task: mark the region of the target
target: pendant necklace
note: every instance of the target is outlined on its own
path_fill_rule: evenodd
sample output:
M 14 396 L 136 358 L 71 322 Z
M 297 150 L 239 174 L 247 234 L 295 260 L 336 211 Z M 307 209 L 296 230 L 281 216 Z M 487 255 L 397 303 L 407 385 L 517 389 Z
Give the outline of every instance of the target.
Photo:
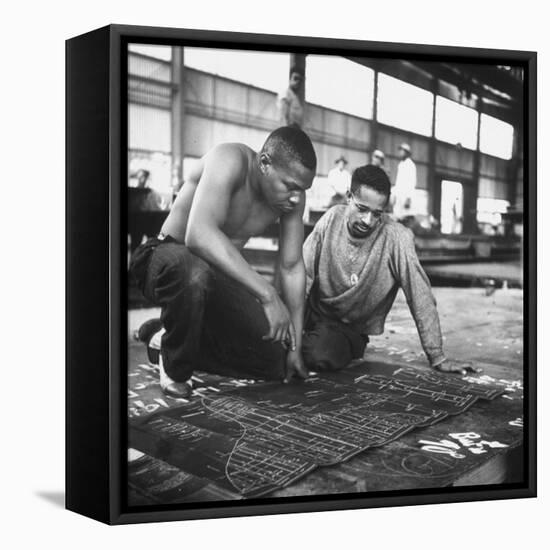
M 349 252 L 348 256 L 351 264 L 352 270 L 350 277 L 350 282 L 351 286 L 355 286 L 358 282 L 358 276 L 355 272 L 355 267 L 354 265 L 358 257 L 361 250 L 361 246 L 355 245 L 355 243 L 349 243 L 355 250 Z

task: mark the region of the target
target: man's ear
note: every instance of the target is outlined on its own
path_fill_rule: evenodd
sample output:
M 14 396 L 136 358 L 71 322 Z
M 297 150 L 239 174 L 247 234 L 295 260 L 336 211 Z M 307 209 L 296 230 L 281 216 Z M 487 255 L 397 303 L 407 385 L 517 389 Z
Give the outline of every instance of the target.
M 267 168 L 273 164 L 271 157 L 269 154 L 264 152 L 260 154 L 259 166 L 262 173 L 262 174 L 266 174 Z

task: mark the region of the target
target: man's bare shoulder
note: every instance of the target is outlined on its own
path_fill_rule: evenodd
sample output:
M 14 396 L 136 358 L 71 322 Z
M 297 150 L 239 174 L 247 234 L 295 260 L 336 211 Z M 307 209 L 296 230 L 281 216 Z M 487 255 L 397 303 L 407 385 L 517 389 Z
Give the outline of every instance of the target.
M 202 159 L 205 170 L 216 169 L 214 170 L 224 169 L 228 174 L 235 175 L 245 175 L 248 169 L 251 156 L 255 154 L 248 146 L 240 143 L 225 143 L 217 146 L 210 150 Z
M 237 181 L 243 180 L 246 176 L 250 164 L 249 159 L 253 158 L 256 153 L 246 145 L 238 143 L 225 143 L 216 146 L 210 150 L 203 156 L 192 163 L 188 170 L 186 177 L 186 182 L 197 184 L 205 173 L 209 176 L 209 180 L 212 174 L 223 174 L 226 179 L 231 179 Z

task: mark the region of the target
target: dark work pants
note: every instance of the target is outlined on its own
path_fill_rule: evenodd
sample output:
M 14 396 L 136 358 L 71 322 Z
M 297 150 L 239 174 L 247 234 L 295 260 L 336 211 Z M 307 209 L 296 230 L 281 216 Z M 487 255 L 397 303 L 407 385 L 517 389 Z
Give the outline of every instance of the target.
M 348 325 L 337 320 L 329 318 L 314 310 L 308 302 L 306 309 L 305 326 L 303 341 L 303 356 L 306 369 L 318 372 L 339 370 L 344 368 L 354 359 L 361 358 L 364 353 L 365 347 L 368 342 L 368 336 L 359 333 Z
M 161 353 L 166 373 L 176 382 L 185 382 L 195 369 L 238 378 L 279 379 L 284 378 L 286 352 L 279 344 L 263 341 L 262 337 L 270 330 L 261 304 L 245 287 L 222 273 L 194 254 L 184 245 L 178 243 L 169 238 L 163 241 L 151 238 L 133 253 L 130 269 L 145 297 L 161 308 L 161 320 L 166 331 L 161 339 Z

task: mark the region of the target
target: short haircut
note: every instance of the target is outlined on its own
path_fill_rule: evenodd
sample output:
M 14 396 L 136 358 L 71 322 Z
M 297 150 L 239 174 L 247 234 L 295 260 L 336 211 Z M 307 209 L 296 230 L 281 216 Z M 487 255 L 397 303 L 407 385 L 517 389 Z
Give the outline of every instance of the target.
M 301 78 L 305 78 L 305 73 L 303 68 L 296 65 L 291 67 L 289 73 L 289 77 L 294 73 L 300 74 L 303 77 Z
M 282 165 L 294 160 L 299 162 L 305 167 L 314 172 L 315 172 L 317 163 L 317 158 L 311 141 L 307 134 L 297 126 L 284 126 L 273 131 L 268 137 L 263 145 L 261 153 L 266 153 L 271 157 L 273 164 Z
M 369 187 L 381 194 L 389 198 L 391 190 L 391 183 L 385 171 L 379 167 L 370 164 L 356 168 L 352 175 L 350 190 L 352 194 L 355 194 L 359 187 L 364 186 Z

